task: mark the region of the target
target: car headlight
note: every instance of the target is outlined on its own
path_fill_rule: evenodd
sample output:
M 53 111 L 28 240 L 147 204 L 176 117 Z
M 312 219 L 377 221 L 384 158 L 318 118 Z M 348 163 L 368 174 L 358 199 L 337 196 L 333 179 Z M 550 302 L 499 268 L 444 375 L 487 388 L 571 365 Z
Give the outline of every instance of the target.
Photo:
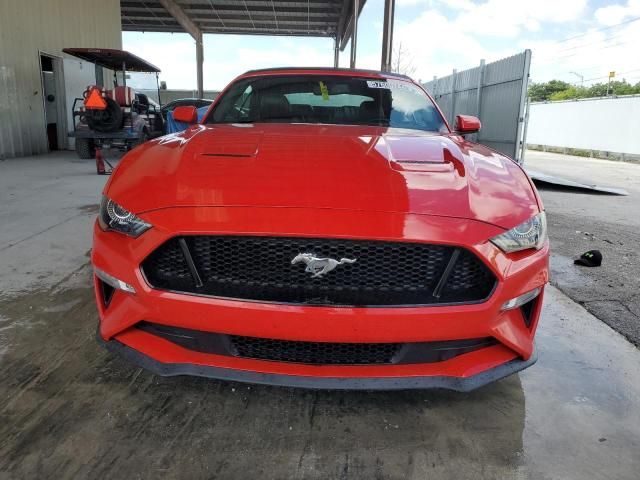
M 539 250 L 544 244 L 547 238 L 547 226 L 545 213 L 541 212 L 525 222 L 517 226 L 512 229 L 493 238 L 490 241 L 502 250 L 507 253 L 530 249 L 534 249 Z
M 100 227 L 104 230 L 112 230 L 135 238 L 139 236 L 152 226 L 107 197 L 103 196 L 100 208 L 98 219 Z

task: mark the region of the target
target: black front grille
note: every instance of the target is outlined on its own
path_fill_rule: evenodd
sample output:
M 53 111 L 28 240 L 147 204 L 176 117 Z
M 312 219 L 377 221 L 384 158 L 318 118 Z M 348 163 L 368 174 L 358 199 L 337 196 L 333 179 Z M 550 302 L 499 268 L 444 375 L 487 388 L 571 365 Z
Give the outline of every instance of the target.
M 450 246 L 415 243 L 354 240 L 243 236 L 186 236 L 171 239 L 162 245 L 143 262 L 142 267 L 148 281 L 154 288 L 214 296 L 249 300 L 318 305 L 371 306 L 402 305 L 423 305 L 449 303 L 470 303 L 485 300 L 492 291 L 496 280 L 487 267 L 469 251 Z M 319 258 L 355 259 L 355 263 L 344 263 L 322 276 L 314 278 L 305 268 L 305 263 L 291 264 L 298 253 L 310 253 Z
M 288 341 L 238 336 L 231 336 L 231 342 L 240 357 L 274 361 L 312 364 L 341 365 L 390 364 L 401 347 L 400 343 L 336 343 L 314 342 Z
M 490 337 L 456 340 L 403 343 L 345 343 L 300 341 L 273 339 L 234 335 L 229 335 L 145 322 L 141 322 L 135 327 L 148 333 L 162 338 L 189 350 L 205 353 L 269 361 L 318 365 L 364 365 L 432 363 L 449 360 L 458 356 L 497 344 L 496 340 Z

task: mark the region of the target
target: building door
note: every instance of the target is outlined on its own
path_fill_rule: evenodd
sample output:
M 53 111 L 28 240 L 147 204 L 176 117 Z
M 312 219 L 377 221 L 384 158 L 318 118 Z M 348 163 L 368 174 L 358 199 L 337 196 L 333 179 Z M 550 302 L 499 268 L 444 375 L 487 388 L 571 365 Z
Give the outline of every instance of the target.
M 82 105 L 83 92 L 91 85 L 100 85 L 103 83 L 96 78 L 99 70 L 102 74 L 102 67 L 96 68 L 93 64 L 74 58 L 63 58 L 64 78 L 64 88 L 66 100 L 65 104 L 67 128 L 67 132 L 74 132 L 74 123 L 78 122 L 78 117 L 73 118 L 73 111 L 74 103 L 76 104 L 76 108 Z M 75 150 L 75 139 L 72 137 L 67 137 L 67 149 L 71 150 Z
M 64 84 L 62 66 L 62 62 L 60 58 L 40 53 L 40 59 L 43 97 L 46 133 L 49 150 L 57 150 L 66 148 L 66 130 L 64 92 Z

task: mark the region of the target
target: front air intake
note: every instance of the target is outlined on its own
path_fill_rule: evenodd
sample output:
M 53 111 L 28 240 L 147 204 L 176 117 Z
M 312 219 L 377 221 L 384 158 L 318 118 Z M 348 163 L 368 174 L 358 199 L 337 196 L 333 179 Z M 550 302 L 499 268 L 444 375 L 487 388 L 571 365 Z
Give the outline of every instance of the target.
M 244 236 L 185 236 L 170 239 L 154 251 L 142 264 L 143 273 L 151 286 L 162 290 L 243 300 L 297 304 L 343 306 L 406 306 L 471 303 L 481 302 L 488 298 L 497 282 L 494 275 L 473 253 L 459 247 L 418 243 L 357 240 Z M 319 276 L 307 270 L 305 263 L 292 264 L 292 260 L 301 253 L 308 253 L 317 258 L 348 259 L 356 262 L 346 262 Z

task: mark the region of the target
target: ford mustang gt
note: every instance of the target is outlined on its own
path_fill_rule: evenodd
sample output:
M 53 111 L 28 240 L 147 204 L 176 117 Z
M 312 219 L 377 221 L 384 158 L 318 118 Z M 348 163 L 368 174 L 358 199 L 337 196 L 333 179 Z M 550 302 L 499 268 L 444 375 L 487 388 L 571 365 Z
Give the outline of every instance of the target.
M 480 128 L 479 120 L 460 114 L 451 127 L 424 88 L 403 75 L 358 70 L 289 68 L 250 71 L 237 78 L 224 90 L 198 124 L 194 107 L 177 107 L 174 118 L 190 124 L 186 131 L 152 140 L 125 155 L 106 185 L 94 233 L 92 260 L 99 317 L 98 341 L 127 359 L 160 375 L 195 375 L 229 380 L 314 388 L 345 389 L 441 388 L 468 391 L 533 365 L 536 358 L 534 339 L 548 275 L 549 250 L 544 209 L 535 188 L 519 164 L 504 155 L 467 139 Z

